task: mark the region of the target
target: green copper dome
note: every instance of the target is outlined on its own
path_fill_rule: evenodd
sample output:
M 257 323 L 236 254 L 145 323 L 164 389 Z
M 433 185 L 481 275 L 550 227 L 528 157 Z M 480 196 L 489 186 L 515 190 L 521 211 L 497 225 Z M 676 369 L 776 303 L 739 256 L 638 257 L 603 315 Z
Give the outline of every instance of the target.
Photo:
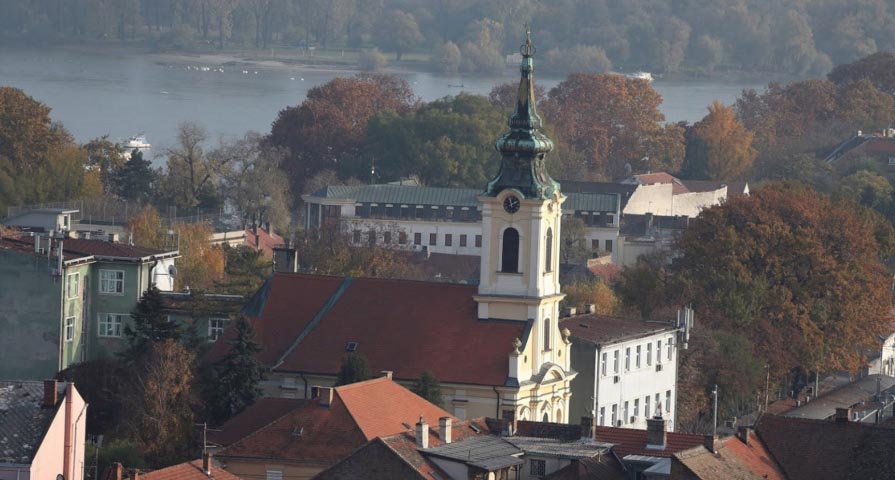
M 547 199 L 552 198 L 554 193 L 559 191 L 560 185 L 548 175 L 545 163 L 546 154 L 553 150 L 553 143 L 547 136 L 540 132 L 542 121 L 536 110 L 533 77 L 533 63 L 532 58 L 535 52 L 529 30 L 526 40 L 520 50 L 523 56 L 516 108 L 509 120 L 510 131 L 496 140 L 495 147 L 502 155 L 500 170 L 495 178 L 489 182 L 485 194 L 494 197 L 507 188 L 518 189 L 526 198 Z

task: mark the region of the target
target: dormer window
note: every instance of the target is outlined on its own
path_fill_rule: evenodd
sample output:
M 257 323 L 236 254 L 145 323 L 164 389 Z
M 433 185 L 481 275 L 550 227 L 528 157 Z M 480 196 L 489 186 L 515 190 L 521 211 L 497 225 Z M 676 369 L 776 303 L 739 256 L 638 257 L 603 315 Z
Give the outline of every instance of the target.
M 355 342 L 351 341 L 353 342 L 348 342 L 346 346 L 346 351 L 349 352 L 354 352 L 357 350 L 358 346 L 358 342 Z

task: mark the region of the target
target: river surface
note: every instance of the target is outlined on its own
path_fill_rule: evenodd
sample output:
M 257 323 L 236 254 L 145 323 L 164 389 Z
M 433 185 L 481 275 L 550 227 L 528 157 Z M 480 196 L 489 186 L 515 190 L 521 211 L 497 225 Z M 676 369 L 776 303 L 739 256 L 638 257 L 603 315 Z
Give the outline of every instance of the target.
M 144 133 L 156 153 L 175 143 L 177 125 L 184 121 L 198 122 L 207 128 L 212 143 L 221 138 L 237 137 L 250 130 L 267 133 L 279 110 L 303 102 L 308 90 L 337 76 L 350 76 L 354 73 L 295 67 L 272 68 L 167 62 L 154 55 L 95 53 L 52 48 L 26 49 L 0 48 L 0 86 L 14 86 L 51 107 L 53 119 L 62 122 L 80 143 L 105 135 L 117 141 L 139 133 Z M 747 88 L 763 89 L 764 84 L 754 82 L 668 81 L 659 79 L 652 84 L 665 100 L 661 108 L 668 121 L 697 121 L 706 114 L 706 108 L 715 98 L 729 105 Z M 448 77 L 426 72 L 398 74 L 407 80 L 422 99 L 428 101 L 464 91 L 485 95 L 496 85 L 517 80 L 518 74 L 508 69 L 505 75 L 484 77 Z M 561 81 L 540 76 L 536 80 L 548 89 Z

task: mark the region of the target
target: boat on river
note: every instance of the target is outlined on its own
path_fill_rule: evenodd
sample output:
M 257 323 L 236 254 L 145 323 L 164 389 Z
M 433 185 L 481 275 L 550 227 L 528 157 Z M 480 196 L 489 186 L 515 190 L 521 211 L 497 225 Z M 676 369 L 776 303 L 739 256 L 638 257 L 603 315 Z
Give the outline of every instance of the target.
M 645 80 L 648 82 L 653 82 L 653 75 L 649 72 L 639 71 L 632 73 L 626 75 L 627 78 L 637 80 Z
M 149 144 L 144 134 L 140 134 L 130 137 L 123 145 L 124 148 L 130 150 L 134 149 L 143 150 L 151 148 L 151 144 Z

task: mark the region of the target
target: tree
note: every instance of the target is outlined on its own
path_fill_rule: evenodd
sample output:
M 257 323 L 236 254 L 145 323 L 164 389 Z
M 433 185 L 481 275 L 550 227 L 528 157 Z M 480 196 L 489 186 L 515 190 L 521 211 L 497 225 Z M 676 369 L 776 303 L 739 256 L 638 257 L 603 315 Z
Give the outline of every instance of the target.
M 128 347 L 121 355 L 127 362 L 137 362 L 150 350 L 153 345 L 169 340 L 178 341 L 182 338 L 183 331 L 178 323 L 169 321 L 168 316 L 164 313 L 165 305 L 160 290 L 153 285 L 144 292 L 135 309 L 131 312 L 132 324 L 125 325 L 124 332 Z
M 162 227 L 162 220 L 157 210 L 151 206 L 147 206 L 137 214 L 130 218 L 127 226 L 127 230 L 132 237 L 135 245 L 157 249 L 162 249 L 170 247 L 167 241 L 167 234 Z
M 500 52 L 500 45 L 503 34 L 503 25 L 499 22 L 487 17 L 471 22 L 465 34 L 465 40 L 461 45 L 461 70 L 465 72 L 478 73 L 497 73 L 504 67 L 504 59 Z
M 299 232 L 297 242 L 301 246 L 302 254 L 298 258 L 303 271 L 310 271 L 319 274 L 358 277 L 393 278 L 418 279 L 421 275 L 417 270 L 400 251 L 378 245 L 353 245 L 348 233 L 341 230 L 340 225 L 326 225 L 319 229 L 306 230 Z M 395 226 L 387 225 L 375 230 L 377 237 L 381 237 L 387 231 L 394 239 L 398 234 Z
M 111 191 L 123 199 L 141 204 L 148 202 L 151 197 L 154 178 L 156 173 L 152 168 L 151 161 L 144 159 L 141 151 L 134 149 L 126 163 L 116 169 L 113 175 L 109 186 Z
M 376 44 L 386 50 L 395 52 L 396 60 L 400 62 L 404 53 L 418 46 L 422 42 L 424 38 L 420 30 L 416 19 L 413 14 L 400 10 L 393 10 L 387 14 L 382 18 L 376 31 L 375 40 Z
M 351 353 L 343 357 L 338 376 L 336 386 L 346 385 L 363 381 L 371 378 L 369 366 L 365 357 L 356 353 Z
M 563 283 L 562 290 L 565 295 L 564 304 L 579 309 L 579 312 L 584 310 L 585 305 L 590 304 L 594 305 L 596 314 L 605 315 L 613 315 L 618 313 L 620 303 L 618 299 L 610 286 L 600 279 L 592 278 L 590 279 L 579 279 L 575 281 Z
M 639 256 L 634 266 L 625 267 L 619 275 L 616 285 L 616 292 L 619 298 L 626 307 L 637 309 L 643 319 L 650 319 L 654 311 L 664 306 L 673 304 L 674 295 L 679 289 L 676 279 L 668 269 L 668 253 L 660 251 Z
M 683 158 L 684 149 L 683 129 L 675 125 L 662 126 L 664 116 L 658 109 L 662 98 L 646 81 L 629 79 L 621 75 L 607 74 L 573 74 L 550 91 L 543 108 L 549 124 L 555 129 L 554 139 L 567 155 L 573 156 L 590 170 L 591 175 L 598 178 L 613 178 L 624 174 L 628 163 L 635 173 L 651 170 L 677 171 Z
M 562 246 L 560 250 L 561 259 L 561 263 L 566 264 L 584 264 L 590 256 L 590 250 L 586 242 L 586 226 L 583 220 L 580 218 L 569 216 L 562 216 L 561 237 L 560 241 Z
M 691 54 L 692 60 L 703 67 L 706 71 L 711 72 L 723 59 L 724 55 L 724 51 L 722 43 L 719 39 L 707 34 L 703 34 L 697 38 L 696 42 L 691 47 Z
M 217 281 L 223 278 L 225 257 L 222 247 L 211 245 L 209 240 L 213 234 L 213 230 L 210 224 L 206 222 L 200 223 L 188 223 L 176 225 L 174 228 L 178 243 L 178 248 L 182 256 L 178 262 L 179 275 L 176 281 L 180 287 L 206 291 L 211 289 Z
M 569 49 L 563 49 L 555 48 L 548 51 L 544 58 L 545 69 L 553 73 L 589 73 L 593 74 L 609 72 L 612 68 L 612 63 L 609 59 L 606 53 L 602 48 L 582 45 L 576 45 Z
M 437 69 L 444 74 L 455 74 L 458 72 L 462 59 L 461 53 L 459 48 L 455 43 L 448 41 L 439 46 L 434 53 L 433 60 Z
M 661 63 L 665 72 L 676 72 L 683 61 L 690 37 L 691 27 L 687 22 L 675 16 L 671 16 L 663 21 L 660 29 L 661 43 Z
M 234 322 L 235 336 L 228 343 L 230 347 L 226 355 L 214 365 L 215 375 L 213 383 L 213 392 L 208 401 L 210 413 L 213 420 L 219 424 L 239 413 L 252 404 L 261 396 L 262 392 L 258 385 L 262 378 L 263 366 L 256 356 L 261 350 L 254 337 L 254 330 L 250 322 L 244 315 L 240 315 Z
M 891 95 L 895 95 L 895 52 L 877 52 L 851 63 L 836 66 L 828 76 L 829 80 L 840 85 L 856 82 L 867 79 L 878 89 Z
M 167 170 L 161 193 L 179 208 L 185 209 L 204 208 L 214 208 L 219 204 L 218 194 L 215 189 L 220 165 L 215 163 L 205 154 L 204 145 L 207 139 L 207 133 L 204 127 L 198 124 L 190 122 L 183 122 L 178 127 L 178 146 L 166 149 L 165 154 L 168 158 Z
M 386 65 L 387 61 L 385 57 L 378 49 L 374 48 L 374 49 L 364 51 L 360 55 L 358 61 L 358 66 L 362 71 L 371 72 L 382 69 Z
M 264 250 L 255 250 L 249 247 L 242 245 L 237 247 L 228 247 L 224 249 L 226 259 L 224 271 L 226 279 L 216 283 L 217 289 L 222 293 L 250 296 L 258 290 L 271 271 L 271 260 L 264 258 Z
M 175 464 L 194 457 L 195 453 L 193 408 L 196 403 L 193 369 L 195 362 L 195 355 L 173 339 L 168 338 L 149 347 L 140 363 L 135 364 L 127 387 L 123 389 L 125 407 L 129 414 L 124 417 L 120 428 L 125 435 L 139 445 L 149 464 L 158 467 Z
M 121 394 L 121 388 L 127 376 L 127 368 L 114 358 L 100 358 L 73 364 L 56 375 L 57 380 L 71 382 L 78 386 L 78 390 L 88 404 L 94 407 L 87 410 L 87 432 L 92 435 L 112 433 L 120 421 L 120 417 L 122 413 Z
M 697 305 L 697 312 L 710 327 L 729 332 L 741 332 L 749 339 L 759 357 L 768 359 L 772 373 L 780 374 L 798 366 L 811 371 L 838 369 L 855 371 L 864 363 L 863 350 L 872 348 L 883 331 L 889 309 L 888 275 L 880 262 L 881 252 L 879 237 L 892 237 L 892 226 L 881 227 L 878 218 L 861 214 L 861 207 L 837 202 L 797 184 L 773 184 L 751 192 L 751 196 L 732 198 L 722 205 L 703 211 L 699 218 L 684 234 L 679 245 L 681 255 L 674 265 L 690 286 L 689 296 Z
M 694 125 L 692 134 L 695 139 L 704 142 L 707 150 L 707 175 L 709 179 L 726 181 L 741 179 L 751 167 L 752 163 L 757 155 L 757 151 L 752 146 L 753 134 L 737 121 L 733 108 L 724 105 L 716 100 L 708 108 L 709 114 Z
M 271 145 L 287 149 L 287 157 L 283 163 L 283 167 L 291 178 L 293 191 L 302 192 L 306 180 L 323 170 L 339 171 L 342 163 L 359 157 L 361 147 L 365 144 L 368 119 L 381 111 L 392 110 L 402 115 L 409 113 L 417 107 L 418 101 L 406 81 L 388 75 L 362 74 L 351 78 L 336 78 L 325 84 L 311 89 L 303 103 L 296 107 L 289 107 L 281 111 L 272 126 L 271 133 L 267 140 Z
M 892 207 L 893 186 L 886 178 L 876 173 L 866 170 L 860 170 L 841 179 L 837 194 L 840 197 L 883 213 L 888 213 Z
M 111 193 L 117 193 L 115 185 L 115 181 L 120 169 L 125 165 L 126 161 L 124 148 L 119 144 L 110 141 L 108 135 L 91 140 L 83 146 L 87 154 L 87 170 L 99 172 L 101 181 L 102 181 L 103 191 Z
M 421 375 L 414 383 L 410 390 L 417 395 L 425 399 L 431 403 L 440 407 L 443 401 L 440 384 L 438 380 L 430 370 L 425 370 Z

